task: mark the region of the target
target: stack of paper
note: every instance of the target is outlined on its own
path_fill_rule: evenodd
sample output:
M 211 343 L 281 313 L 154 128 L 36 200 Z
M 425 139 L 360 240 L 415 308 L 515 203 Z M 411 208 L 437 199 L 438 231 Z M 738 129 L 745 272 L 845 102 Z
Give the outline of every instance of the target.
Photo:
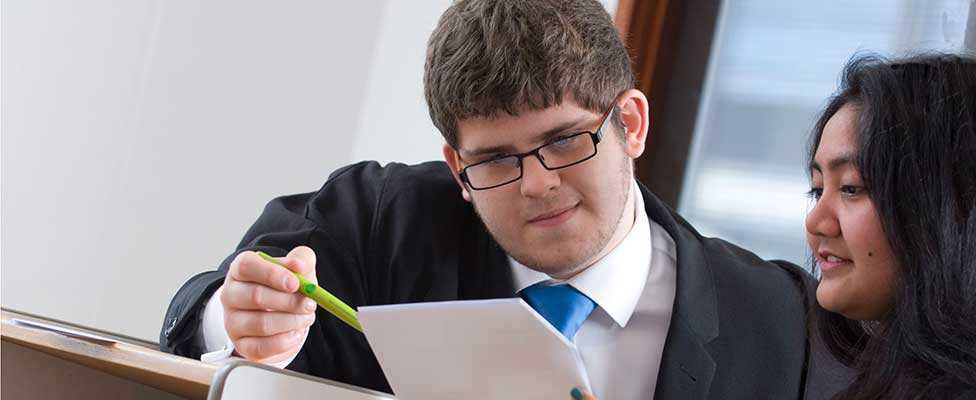
M 472 399 L 566 399 L 574 386 L 589 389 L 588 379 L 576 348 L 520 298 L 510 299 L 425 303 L 364 307 L 358 308 L 358 315 L 368 340 L 397 398 L 401 400 Z

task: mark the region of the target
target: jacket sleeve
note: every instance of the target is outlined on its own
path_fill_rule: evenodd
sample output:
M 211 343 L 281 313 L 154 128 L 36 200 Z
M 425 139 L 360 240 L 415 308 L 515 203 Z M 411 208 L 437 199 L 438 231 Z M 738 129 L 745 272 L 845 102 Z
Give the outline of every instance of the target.
M 348 177 L 349 170 L 362 169 L 371 165 L 361 164 L 345 167 L 333 173 L 319 192 L 279 197 L 268 203 L 259 218 L 248 230 L 234 252 L 224 259 L 217 270 L 199 273 L 183 284 L 171 301 L 164 318 L 159 339 L 160 351 L 198 359 L 204 350 L 200 344 L 204 341 L 199 336 L 203 310 L 211 296 L 222 284 L 231 263 L 238 254 L 245 251 L 263 251 L 275 257 L 283 256 L 295 247 L 323 242 L 311 237 L 326 234 L 320 227 L 321 222 L 312 218 L 321 214 L 314 211 L 310 217 L 310 208 L 313 203 L 320 203 L 323 196 L 342 203 L 334 208 L 357 208 L 340 199 L 343 192 L 353 192 L 365 197 L 370 197 L 374 191 L 357 189 Z M 330 256 L 325 254 L 343 245 L 332 245 L 327 249 L 313 247 L 319 259 Z M 360 221 L 347 218 L 331 222 L 337 225 L 359 225 Z M 358 210 L 353 213 L 333 213 L 339 215 L 369 217 L 369 210 Z M 338 257 L 347 260 L 356 258 L 344 254 Z M 354 179 L 365 178 L 362 174 L 355 174 Z M 340 195 L 338 200 L 335 194 L 338 190 Z M 361 198 L 363 202 L 369 201 Z
M 231 262 L 240 252 L 260 250 L 278 258 L 299 245 L 309 246 L 316 253 L 316 271 L 319 284 L 354 308 L 369 305 L 457 298 L 456 265 L 444 267 L 444 260 L 455 260 L 458 245 L 446 236 L 457 219 L 456 212 L 462 203 L 456 183 L 444 162 L 430 162 L 412 166 L 394 163 L 382 166 L 374 162 L 363 162 L 336 170 L 318 192 L 276 198 L 270 202 L 236 248 L 215 270 L 197 275 L 184 284 L 170 304 L 160 333 L 160 349 L 180 355 L 197 358 L 203 350 L 199 327 L 206 302 L 221 285 Z M 288 369 L 354 385 L 389 392 L 390 387 L 364 336 L 320 308 L 303 346 Z
M 308 243 L 307 238 L 315 228 L 314 224 L 303 219 L 301 210 L 289 209 L 289 203 L 298 203 L 298 199 L 309 195 L 294 196 L 278 198 L 269 203 L 260 217 L 249 230 L 235 251 L 220 264 L 217 270 L 199 273 L 187 281 L 179 290 L 171 301 L 164 318 L 159 340 L 161 351 L 198 359 L 204 351 L 201 345 L 203 339 L 198 337 L 203 310 L 213 293 L 222 285 L 230 264 L 240 252 L 261 250 L 273 256 L 283 256 L 294 247 Z

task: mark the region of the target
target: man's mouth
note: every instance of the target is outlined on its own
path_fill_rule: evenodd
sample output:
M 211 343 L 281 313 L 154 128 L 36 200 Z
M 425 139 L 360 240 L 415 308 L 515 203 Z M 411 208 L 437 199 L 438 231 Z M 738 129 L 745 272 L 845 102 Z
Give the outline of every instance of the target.
M 578 204 L 573 205 L 573 206 L 554 209 L 537 215 L 528 220 L 528 224 L 532 225 L 549 227 L 550 226 L 556 226 L 569 219 L 574 215 L 577 210 Z

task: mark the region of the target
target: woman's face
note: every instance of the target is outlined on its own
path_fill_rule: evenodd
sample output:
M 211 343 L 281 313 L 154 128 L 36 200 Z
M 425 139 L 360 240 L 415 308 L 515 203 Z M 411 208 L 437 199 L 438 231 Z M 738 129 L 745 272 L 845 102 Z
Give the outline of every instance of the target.
M 806 219 L 807 240 L 822 272 L 822 278 L 817 290 L 817 300 L 823 308 L 856 320 L 879 320 L 892 308 L 895 283 L 895 260 L 874 205 L 855 166 L 855 133 L 857 109 L 847 104 L 828 120 L 811 166 L 812 194 L 816 202 Z

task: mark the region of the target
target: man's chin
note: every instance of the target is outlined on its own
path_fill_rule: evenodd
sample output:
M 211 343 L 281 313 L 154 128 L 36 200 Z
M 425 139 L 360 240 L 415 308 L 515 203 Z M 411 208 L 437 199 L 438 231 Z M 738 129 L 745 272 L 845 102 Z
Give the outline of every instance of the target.
M 529 255 L 522 251 L 516 252 L 508 252 L 515 260 L 533 270 L 544 273 L 552 277 L 561 278 L 575 275 L 581 267 L 581 264 L 585 258 L 583 254 L 579 254 L 580 248 L 575 248 L 571 249 L 564 249 L 554 250 L 550 253 Z M 528 248 L 524 250 L 531 252 L 534 248 Z

